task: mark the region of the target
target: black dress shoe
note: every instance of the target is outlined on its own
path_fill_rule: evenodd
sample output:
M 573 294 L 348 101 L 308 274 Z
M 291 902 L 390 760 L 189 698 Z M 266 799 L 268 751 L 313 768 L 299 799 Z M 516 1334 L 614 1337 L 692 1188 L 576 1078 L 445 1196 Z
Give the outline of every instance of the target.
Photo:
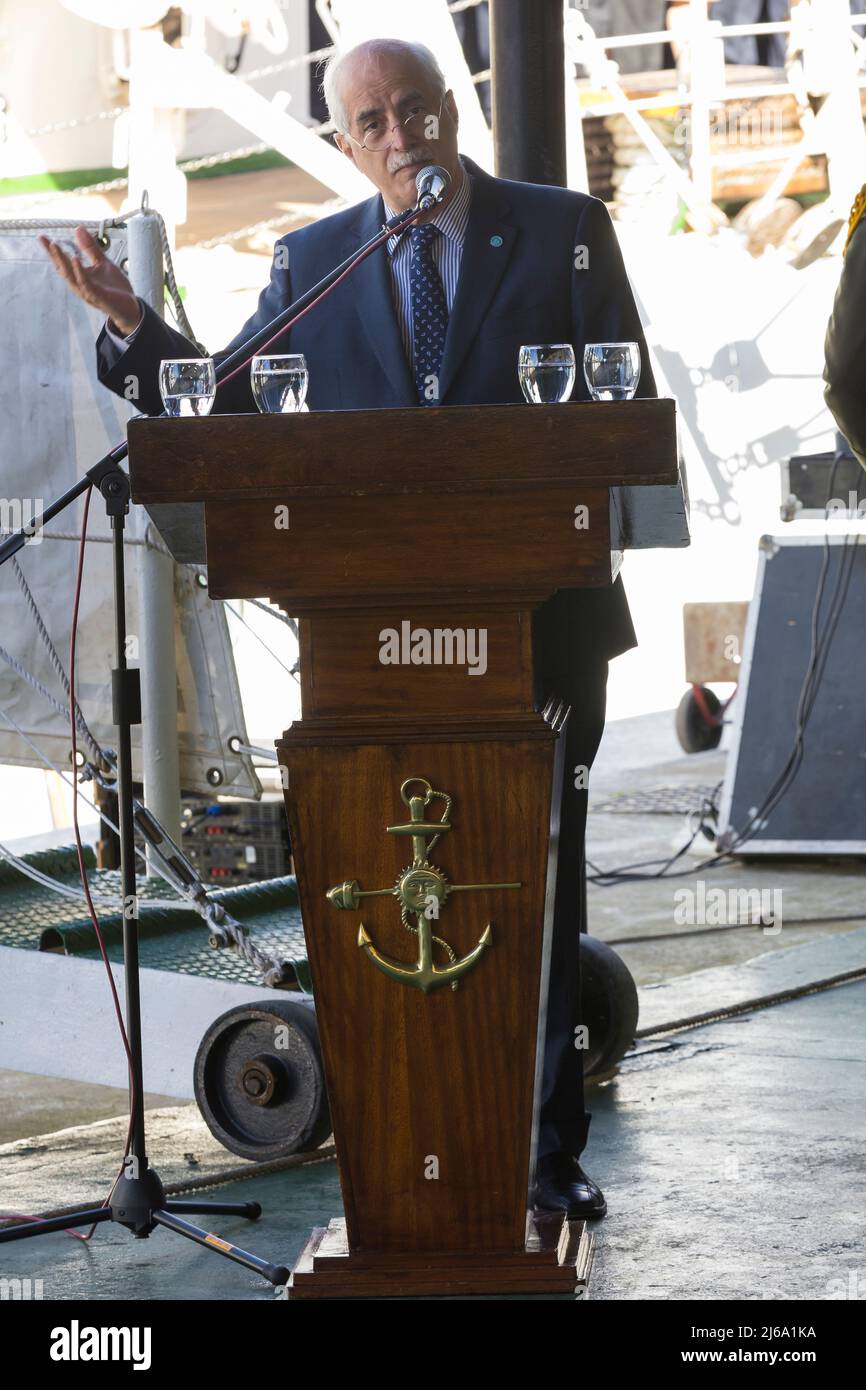
M 536 1181 L 534 1192 L 534 1206 L 542 1210 L 563 1211 L 570 1217 L 593 1219 L 603 1218 L 607 1210 L 606 1201 L 599 1187 L 585 1174 L 576 1157 L 566 1152 L 555 1152 L 543 1156 L 538 1161 Z

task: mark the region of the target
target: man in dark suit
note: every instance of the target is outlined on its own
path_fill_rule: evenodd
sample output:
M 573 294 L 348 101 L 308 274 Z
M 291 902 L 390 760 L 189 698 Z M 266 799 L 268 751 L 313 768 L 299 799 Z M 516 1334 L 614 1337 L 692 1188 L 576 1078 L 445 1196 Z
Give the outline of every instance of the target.
M 375 40 L 331 61 L 323 85 L 337 130 L 336 143 L 379 190 L 371 199 L 285 236 L 276 243 L 270 279 L 254 314 L 216 361 L 225 356 L 373 235 L 387 215 L 416 205 L 415 176 L 426 163 L 446 167 L 452 180 L 447 197 L 423 222 L 370 257 L 344 283 L 274 345 L 273 351 L 305 354 L 309 369 L 308 407 L 322 410 L 519 402 L 518 349 L 524 343 L 572 343 L 579 363 L 574 399 L 588 399 L 581 367 L 586 342 L 637 341 L 641 350 L 640 398 L 657 395 L 642 329 L 610 218 L 603 202 L 578 192 L 495 179 L 458 151 L 457 107 L 433 55 L 420 45 Z M 620 578 L 607 590 L 561 590 L 538 614 L 536 636 L 539 694 L 556 693 L 572 706 L 565 737 L 566 772 L 561 810 L 560 866 L 556 891 L 535 1195 L 537 1205 L 587 1217 L 605 1215 L 606 1200 L 578 1163 L 590 1123 L 584 1107 L 582 1055 L 575 1034 L 581 1022 L 579 932 L 585 929 L 584 833 L 588 774 L 603 730 L 608 661 L 637 644 Z M 97 342 L 99 380 L 121 395 L 137 382 L 139 407 L 150 414 L 161 411 L 157 375 L 160 358 L 198 356 L 196 347 L 135 296 L 119 270 L 105 260 L 95 242 L 79 229 L 78 240 L 94 261 L 89 267 L 44 243 L 70 287 L 111 316 Z M 218 389 L 214 411 L 234 413 L 256 409 L 246 370 Z M 671 543 L 685 543 L 679 529 Z

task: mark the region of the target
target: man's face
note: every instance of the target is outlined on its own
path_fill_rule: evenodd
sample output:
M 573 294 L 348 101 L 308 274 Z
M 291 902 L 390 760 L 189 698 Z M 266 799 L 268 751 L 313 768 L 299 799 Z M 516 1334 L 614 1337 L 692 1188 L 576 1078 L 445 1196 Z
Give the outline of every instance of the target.
M 413 54 L 361 53 L 346 62 L 340 74 L 340 89 L 351 136 L 336 135 L 337 146 L 374 183 L 389 206 L 401 212 L 415 205 L 417 198 L 415 180 L 422 167 L 432 163 L 444 167 L 454 178 L 453 192 L 460 180 L 457 144 L 458 115 L 453 95 L 449 92 L 443 97 L 429 73 Z M 370 150 L 361 146 L 366 136 L 384 133 L 389 142 L 384 149 Z M 407 117 L 415 117 L 406 125 Z

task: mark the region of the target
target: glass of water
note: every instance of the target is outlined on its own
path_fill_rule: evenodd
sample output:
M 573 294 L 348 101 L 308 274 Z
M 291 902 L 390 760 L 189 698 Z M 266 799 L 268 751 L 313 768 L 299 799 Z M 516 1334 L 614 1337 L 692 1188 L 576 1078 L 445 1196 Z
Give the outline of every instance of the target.
M 592 399 L 600 401 L 622 401 L 631 399 L 637 390 L 641 372 L 641 358 L 639 346 L 636 342 L 586 344 L 584 355 L 584 375 Z
M 572 394 L 576 377 L 576 361 L 572 344 L 522 345 L 519 354 L 519 380 L 526 402 L 540 404 L 553 404 L 567 401 Z
M 195 359 L 173 359 L 160 361 L 159 388 L 166 413 L 170 416 L 205 416 L 210 412 L 215 396 L 216 389 L 215 366 L 212 358 Z
M 286 354 L 282 355 L 255 355 L 251 364 L 251 385 L 259 411 L 263 413 L 295 413 L 300 411 L 304 405 L 308 387 L 309 374 L 306 359 L 302 354 Z

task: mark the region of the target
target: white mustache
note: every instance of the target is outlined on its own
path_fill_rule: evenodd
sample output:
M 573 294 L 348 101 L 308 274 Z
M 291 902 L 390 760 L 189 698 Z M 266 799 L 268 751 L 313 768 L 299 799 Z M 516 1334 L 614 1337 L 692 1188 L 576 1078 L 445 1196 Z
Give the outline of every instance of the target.
M 419 146 L 394 156 L 388 163 L 388 172 L 392 174 L 409 165 L 418 162 L 434 162 L 428 146 Z

